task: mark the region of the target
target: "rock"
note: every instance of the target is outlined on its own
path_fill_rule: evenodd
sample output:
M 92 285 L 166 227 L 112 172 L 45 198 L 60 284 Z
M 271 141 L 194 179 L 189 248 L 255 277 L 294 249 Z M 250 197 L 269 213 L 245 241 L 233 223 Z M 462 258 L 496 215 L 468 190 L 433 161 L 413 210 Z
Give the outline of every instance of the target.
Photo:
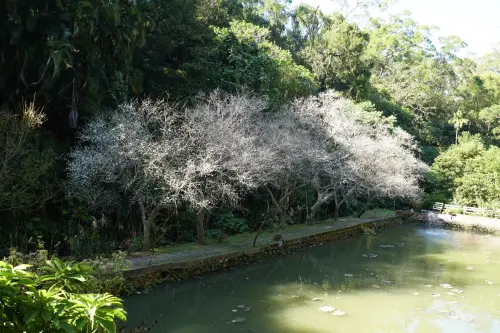
M 434 293 L 430 295 L 433 296 L 431 297 L 437 298 L 441 297 L 441 295 L 437 293 Z
M 250 311 L 251 309 L 251 307 L 247 307 L 243 310 L 246 312 Z
M 442 283 L 441 286 L 442 287 L 446 289 L 451 289 L 454 287 L 452 286 L 451 285 L 446 283 Z
M 238 308 L 245 308 L 245 305 L 241 304 L 236 307 Z
M 349 278 L 354 276 L 352 275 L 354 274 L 345 274 L 344 276 Z
M 371 258 L 375 258 L 379 256 L 376 254 L 369 254 L 370 259 Z
M 238 317 L 234 319 L 230 322 L 235 323 L 240 323 L 245 321 L 245 318 L 239 317 Z
M 328 306 L 324 305 L 319 308 L 319 311 L 323 312 L 327 312 L 329 313 L 335 311 L 335 308 L 331 306 Z
M 428 288 L 432 288 L 433 286 L 430 284 L 425 284 L 424 286 Z
M 332 315 L 339 316 L 344 316 L 346 314 L 343 310 L 339 309 L 335 310 L 332 314 Z
M 366 258 L 370 257 L 369 256 L 365 254 L 361 255 Z
M 323 299 L 321 298 L 313 298 L 312 301 L 323 301 Z
M 232 312 L 237 312 L 238 310 L 237 309 L 233 309 Z

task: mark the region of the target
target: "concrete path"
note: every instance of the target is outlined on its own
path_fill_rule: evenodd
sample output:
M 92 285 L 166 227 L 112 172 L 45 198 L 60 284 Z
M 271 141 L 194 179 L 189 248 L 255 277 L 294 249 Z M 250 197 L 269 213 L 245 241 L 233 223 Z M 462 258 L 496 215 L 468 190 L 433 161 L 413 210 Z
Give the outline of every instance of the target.
M 127 258 L 131 263 L 131 269 L 166 263 L 183 261 L 184 260 L 199 259 L 212 256 L 244 250 L 252 247 L 253 237 L 252 239 L 234 244 L 228 243 L 202 246 L 193 249 L 178 251 L 173 247 L 171 253 L 161 253 L 144 256 L 132 257 Z M 335 230 L 368 222 L 379 220 L 379 219 L 339 219 L 339 221 L 328 224 L 323 224 L 313 225 L 309 228 L 295 231 L 291 228 L 290 232 L 286 230 L 282 233 L 285 240 L 308 236 L 327 231 Z M 273 242 L 272 238 L 273 234 L 266 233 L 259 236 L 257 246 L 262 246 Z

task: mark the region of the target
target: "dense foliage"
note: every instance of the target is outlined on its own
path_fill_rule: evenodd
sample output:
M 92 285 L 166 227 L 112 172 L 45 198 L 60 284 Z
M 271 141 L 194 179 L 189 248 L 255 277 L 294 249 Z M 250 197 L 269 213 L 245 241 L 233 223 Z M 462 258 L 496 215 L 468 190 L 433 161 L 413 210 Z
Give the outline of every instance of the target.
M 0 2 L 0 143 L 0 252 L 14 246 L 24 251 L 35 248 L 34 236 L 44 240 L 50 251 L 84 258 L 115 249 L 134 251 L 140 248 L 203 239 L 204 228 L 226 233 L 257 231 L 265 220 L 270 226 L 302 222 L 331 215 L 360 213 L 369 205 L 393 206 L 409 204 L 419 198 L 419 186 L 425 188 L 423 206 L 436 201 L 454 201 L 470 205 L 497 206 L 500 191 L 496 185 L 499 166 L 498 147 L 500 136 L 500 53 L 496 47 L 480 60 L 461 56 L 465 43 L 456 36 L 433 38 L 434 30 L 415 21 L 408 12 L 381 19 L 370 17 L 370 7 L 385 5 L 385 1 L 356 1 L 357 6 L 350 8 L 347 0 L 339 12 L 328 13 L 304 4 L 292 5 L 287 0 L 84 0 L 4 0 Z M 336 118 L 352 130 L 352 137 L 343 132 Z M 425 167 L 416 157 L 433 167 L 420 179 Z M 358 24 L 353 13 L 362 14 L 364 24 Z
M 123 308 L 122 301 L 118 298 L 106 293 L 102 294 L 95 294 L 85 293 L 89 280 L 93 279 L 91 267 L 82 264 L 66 263 L 54 257 L 43 265 L 34 269 L 28 265 L 14 265 L 0 260 L 0 297 L 2 301 L 0 305 L 0 331 L 6 332 L 116 332 L 116 320 L 126 321 L 126 313 Z
M 492 208 L 498 208 L 500 205 L 499 189 L 500 183 L 500 151 L 498 146 L 486 146 L 479 136 L 462 135 L 459 139 L 458 144 L 451 147 L 445 151 L 436 159 L 431 172 L 434 178 L 434 193 L 441 193 L 444 202 L 452 200 L 461 205 Z

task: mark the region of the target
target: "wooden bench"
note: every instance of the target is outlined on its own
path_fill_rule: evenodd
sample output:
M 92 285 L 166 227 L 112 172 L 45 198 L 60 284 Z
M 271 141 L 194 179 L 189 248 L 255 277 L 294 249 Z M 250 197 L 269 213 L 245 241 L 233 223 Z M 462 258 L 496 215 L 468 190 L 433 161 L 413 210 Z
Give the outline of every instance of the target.
M 457 205 L 445 204 L 444 207 L 445 211 L 446 209 L 457 210 L 461 210 L 464 208 L 461 206 Z
M 486 216 L 493 217 L 494 215 L 494 210 L 491 208 L 483 208 L 483 212 L 482 214 Z
M 483 214 L 484 210 L 483 208 L 472 207 L 468 207 L 464 206 L 463 209 L 463 213 L 466 214 L 479 214 L 479 215 Z
M 444 204 L 442 203 L 436 202 L 435 204 L 434 202 L 433 211 L 441 212 L 443 209 Z

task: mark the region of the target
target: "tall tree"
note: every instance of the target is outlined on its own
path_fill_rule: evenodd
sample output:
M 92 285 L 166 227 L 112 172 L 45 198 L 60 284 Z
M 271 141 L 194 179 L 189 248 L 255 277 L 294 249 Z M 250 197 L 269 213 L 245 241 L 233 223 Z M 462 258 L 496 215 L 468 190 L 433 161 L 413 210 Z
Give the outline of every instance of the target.
M 469 122 L 469 119 L 465 118 L 465 114 L 462 110 L 458 110 L 458 111 L 454 113 L 453 117 L 449 122 L 454 125 L 456 134 L 455 139 L 455 144 L 458 144 L 458 134 L 460 129 Z

